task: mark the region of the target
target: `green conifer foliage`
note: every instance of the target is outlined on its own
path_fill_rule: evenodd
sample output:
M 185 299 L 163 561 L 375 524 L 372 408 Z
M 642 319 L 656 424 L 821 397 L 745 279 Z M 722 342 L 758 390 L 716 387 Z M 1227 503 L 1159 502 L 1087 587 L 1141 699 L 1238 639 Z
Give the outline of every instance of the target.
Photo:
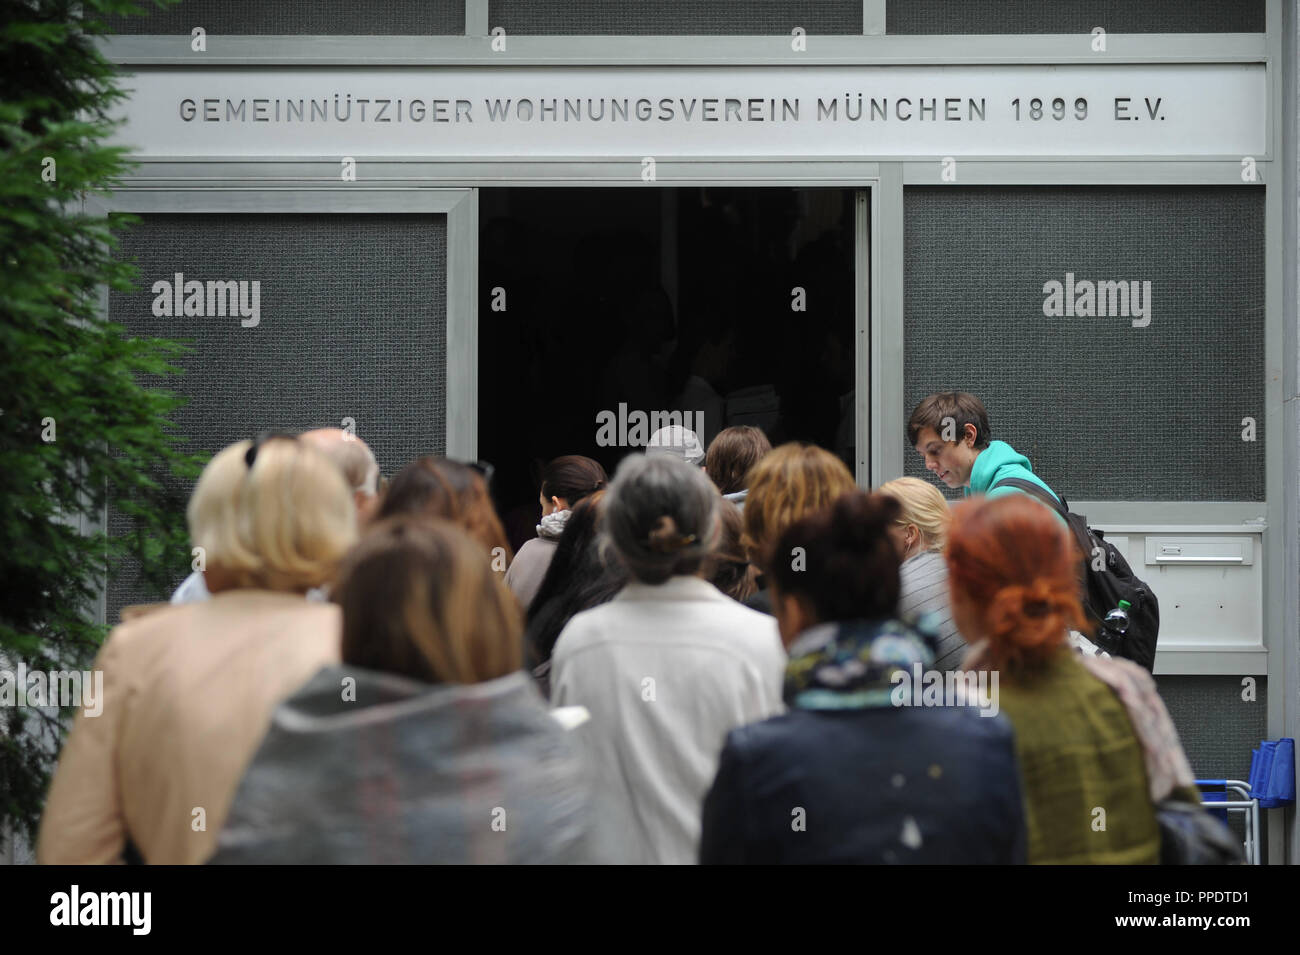
M 168 418 L 181 401 L 162 387 L 182 346 L 162 340 L 133 338 L 105 318 L 106 289 L 132 291 L 135 269 L 114 259 L 115 231 L 130 223 L 85 212 L 83 197 L 109 191 L 129 170 L 125 149 L 105 145 L 114 128 L 110 116 L 123 98 L 117 70 L 95 47 L 106 15 L 141 12 L 130 0 L 0 0 L 0 669 L 88 670 L 106 629 L 94 621 L 108 574 L 127 563 L 161 586 L 189 572 L 189 551 L 177 489 L 191 485 L 201 460 L 187 451 Z M 32 840 L 59 741 L 60 721 L 54 714 L 32 706 L 0 705 L 0 840 L 9 821 Z M 132 533 L 108 537 L 101 528 L 105 508 L 132 518 Z

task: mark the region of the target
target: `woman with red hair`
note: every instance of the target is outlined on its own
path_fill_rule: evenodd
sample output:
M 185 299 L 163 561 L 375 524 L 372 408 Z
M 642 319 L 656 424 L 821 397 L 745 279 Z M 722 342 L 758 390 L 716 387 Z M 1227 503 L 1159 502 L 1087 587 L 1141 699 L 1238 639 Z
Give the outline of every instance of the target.
M 1137 736 L 1126 705 L 1111 687 L 1136 678 L 1122 661 L 1083 661 L 1068 644 L 1068 629 L 1087 626 L 1079 598 L 1076 553 L 1064 527 L 1050 510 L 1022 494 L 995 499 L 975 498 L 956 507 L 946 555 L 953 619 L 972 646 L 964 665 L 999 672 L 999 706 L 1014 724 L 1028 832 L 1029 863 L 1155 864 L 1160 860 L 1160 835 L 1152 797 L 1157 790 L 1186 789 L 1191 780 L 1182 751 L 1149 677 L 1144 685 L 1147 707 L 1163 720 L 1158 753 L 1143 753 L 1153 735 Z M 1162 760 L 1179 768 L 1168 781 L 1148 772 Z

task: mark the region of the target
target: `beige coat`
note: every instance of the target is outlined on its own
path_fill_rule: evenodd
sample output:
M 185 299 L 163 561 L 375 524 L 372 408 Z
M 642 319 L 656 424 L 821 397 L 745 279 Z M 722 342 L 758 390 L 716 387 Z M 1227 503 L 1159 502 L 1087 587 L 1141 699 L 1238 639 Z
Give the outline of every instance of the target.
M 60 757 L 40 827 L 37 862 L 52 864 L 119 863 L 128 838 L 150 864 L 201 863 L 213 852 L 235 790 L 268 727 L 272 710 L 322 667 L 339 661 L 341 619 L 336 605 L 310 602 L 297 595 L 254 590 L 238 590 L 216 594 L 210 601 L 169 607 L 120 625 L 111 632 L 94 666 L 103 672 L 103 712 L 95 718 L 79 713 Z

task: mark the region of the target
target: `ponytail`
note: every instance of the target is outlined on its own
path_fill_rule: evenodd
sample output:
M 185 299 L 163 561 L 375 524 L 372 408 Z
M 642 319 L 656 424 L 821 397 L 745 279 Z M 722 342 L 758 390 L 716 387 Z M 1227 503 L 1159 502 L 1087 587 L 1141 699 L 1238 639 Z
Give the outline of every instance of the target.
M 1079 624 L 1073 613 L 1078 607 L 1078 600 L 1068 593 L 1060 592 L 1049 579 L 1039 577 L 1030 586 L 1012 585 L 1003 587 L 994 594 L 985 613 L 986 628 L 992 641 L 1034 655 L 1037 650 L 1054 647 L 1068 629 Z
M 555 459 L 548 464 L 543 473 L 540 491 L 545 498 L 558 497 L 564 499 L 571 506 L 591 494 L 606 488 L 608 480 L 605 470 L 596 460 L 580 455 L 567 455 Z
M 1038 667 L 1067 643 L 1067 630 L 1087 627 L 1080 601 L 1073 542 L 1052 512 L 1032 498 L 1017 494 L 995 499 L 976 498 L 955 507 L 946 556 L 951 594 L 973 608 L 981 632 L 963 634 L 968 640 L 987 639 L 986 662 L 993 670 L 1005 667 Z

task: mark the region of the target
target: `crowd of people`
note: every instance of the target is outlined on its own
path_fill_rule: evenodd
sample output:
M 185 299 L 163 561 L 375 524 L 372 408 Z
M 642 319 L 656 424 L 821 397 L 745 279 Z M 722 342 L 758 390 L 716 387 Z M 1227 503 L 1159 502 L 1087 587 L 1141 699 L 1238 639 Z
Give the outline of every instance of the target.
M 40 830 L 37 860 L 49 863 L 307 863 L 503 862 L 712 863 L 1157 863 L 1162 847 L 1156 807 L 1171 796 L 1198 803 L 1191 771 L 1149 673 L 1128 661 L 1082 654 L 1070 634 L 1086 633 L 1075 544 L 1055 511 L 1002 479 L 1016 476 L 1054 493 L 1007 443 L 992 440 L 987 411 L 975 395 L 945 392 L 924 399 L 907 422 L 909 441 L 939 481 L 968 498 L 954 506 L 929 482 L 903 477 L 864 493 L 840 458 L 814 445 L 772 446 L 757 427 L 727 427 L 704 448 L 674 425 L 620 462 L 611 480 L 599 462 L 576 454 L 555 458 L 541 475 L 537 536 L 512 553 L 482 466 L 422 456 L 381 486 L 377 459 L 359 436 L 330 429 L 237 442 L 213 457 L 194 489 L 186 517 L 202 569 L 181 584 L 169 605 L 132 615 L 111 632 L 94 666 L 105 674 L 102 715 L 78 714 L 59 759 Z M 993 708 L 951 697 L 900 706 L 900 682 L 933 671 L 991 676 Z

